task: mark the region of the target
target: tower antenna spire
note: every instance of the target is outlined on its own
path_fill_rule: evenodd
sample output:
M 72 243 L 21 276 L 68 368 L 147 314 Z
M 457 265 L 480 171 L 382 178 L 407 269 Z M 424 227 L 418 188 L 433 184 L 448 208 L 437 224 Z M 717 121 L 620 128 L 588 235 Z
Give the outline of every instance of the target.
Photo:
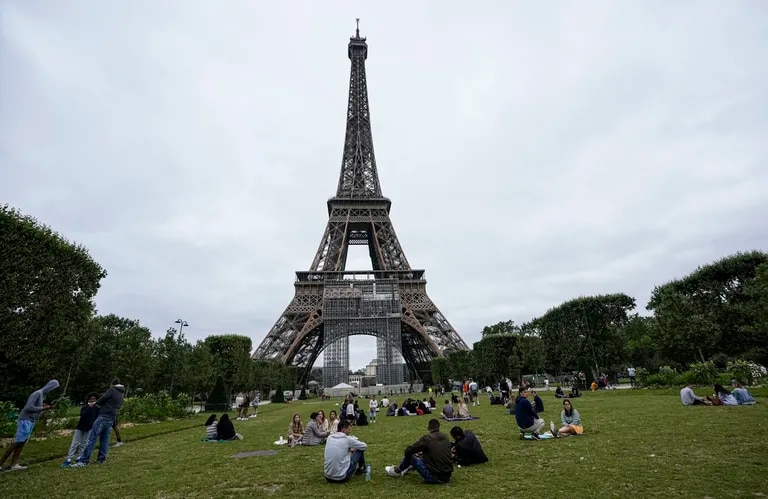
M 356 18 L 356 38 L 358 38 L 360 37 L 359 32 L 359 26 L 360 18 Z

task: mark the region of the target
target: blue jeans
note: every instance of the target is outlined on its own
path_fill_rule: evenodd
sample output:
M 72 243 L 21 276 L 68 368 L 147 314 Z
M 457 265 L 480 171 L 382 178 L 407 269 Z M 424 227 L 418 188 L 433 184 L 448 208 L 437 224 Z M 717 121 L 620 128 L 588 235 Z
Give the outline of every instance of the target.
M 95 420 L 84 450 L 82 454 L 77 460 L 77 462 L 88 464 L 97 440 L 99 440 L 99 451 L 97 459 L 98 463 L 105 462 L 109 446 L 113 418 L 99 415 Z
M 413 456 L 409 459 L 406 455 L 398 468 L 400 471 L 404 471 L 409 467 L 413 467 L 422 477 L 427 484 L 441 484 L 445 482 L 438 479 L 428 470 L 422 459 L 415 456 Z

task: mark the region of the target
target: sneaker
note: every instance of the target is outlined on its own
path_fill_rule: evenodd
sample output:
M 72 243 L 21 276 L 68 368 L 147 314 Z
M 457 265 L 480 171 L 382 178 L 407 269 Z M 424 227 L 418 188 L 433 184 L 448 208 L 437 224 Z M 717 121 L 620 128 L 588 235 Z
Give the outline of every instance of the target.
M 356 475 L 361 475 L 366 473 L 366 469 L 364 468 L 358 468 L 355 472 Z
M 531 435 L 534 440 L 539 440 L 541 439 L 538 433 L 537 432 L 533 432 Z
M 396 466 L 391 465 L 385 467 L 385 472 L 388 476 L 393 477 L 402 477 L 403 475 L 404 474 L 399 471 L 398 471 Z
M 20 465 L 19 463 L 8 468 L 8 471 L 15 471 L 24 470 L 28 468 L 27 466 Z
M 66 468 L 71 466 L 71 461 L 67 460 L 59 466 L 62 468 Z
M 112 446 L 115 447 L 119 447 L 124 445 L 124 442 L 122 441 L 118 441 L 117 443 Z
M 87 464 L 82 462 L 76 461 L 70 465 L 70 468 L 75 468 L 86 467 L 87 465 Z

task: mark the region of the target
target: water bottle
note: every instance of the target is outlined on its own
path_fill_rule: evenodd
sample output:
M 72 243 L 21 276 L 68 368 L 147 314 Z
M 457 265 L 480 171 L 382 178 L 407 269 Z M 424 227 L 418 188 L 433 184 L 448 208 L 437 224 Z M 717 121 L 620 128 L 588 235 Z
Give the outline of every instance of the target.
M 365 479 L 366 481 L 370 481 L 371 479 L 371 464 L 367 464 L 366 469 L 365 475 Z

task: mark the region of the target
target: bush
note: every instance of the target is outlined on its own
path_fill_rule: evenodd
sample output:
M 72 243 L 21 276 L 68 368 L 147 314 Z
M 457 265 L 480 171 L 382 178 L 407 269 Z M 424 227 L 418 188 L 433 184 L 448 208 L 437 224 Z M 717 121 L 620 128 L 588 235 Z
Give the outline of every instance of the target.
M 283 392 L 282 385 L 279 385 L 276 390 L 274 395 L 272 396 L 271 401 L 273 403 L 285 403 L 285 397 Z
M 648 386 L 648 378 L 650 374 L 648 370 L 642 367 L 636 367 L 636 378 L 638 383 L 642 386 Z
M 216 379 L 216 383 L 209 397 L 206 402 L 206 411 L 226 411 L 230 410 L 230 401 L 225 387 L 223 378 L 220 376 Z
M 185 394 L 181 394 L 175 399 L 171 398 L 167 392 L 161 392 L 158 394 L 150 394 L 134 397 L 125 398 L 120 414 L 120 421 L 142 422 L 141 423 L 183 418 L 189 415 L 188 409 L 190 401 L 190 397 Z
M 700 385 L 710 385 L 718 379 L 719 371 L 713 362 L 709 361 L 710 362 L 696 363 L 690 364 L 690 369 L 688 372 L 688 382 Z
M 19 411 L 12 402 L 0 401 L 0 437 L 10 437 L 15 435 L 16 427 L 16 421 Z
M 61 397 L 54 402 L 55 406 L 51 409 L 42 413 L 35 428 L 41 433 L 46 436 L 50 436 L 59 430 L 66 429 L 69 427 L 69 421 L 71 418 L 67 415 L 72 407 L 72 403 L 68 397 Z
M 742 360 L 737 360 L 736 362 L 727 362 L 727 371 L 730 376 L 746 386 L 752 386 L 760 383 L 763 377 L 762 371 L 758 365 L 753 362 Z

